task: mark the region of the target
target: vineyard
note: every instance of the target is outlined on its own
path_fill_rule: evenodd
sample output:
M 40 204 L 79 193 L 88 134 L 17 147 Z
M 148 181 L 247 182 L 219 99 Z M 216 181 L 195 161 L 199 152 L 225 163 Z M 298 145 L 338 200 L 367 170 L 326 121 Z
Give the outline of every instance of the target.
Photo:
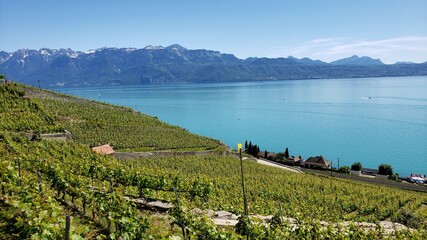
M 220 145 L 218 141 L 190 133 L 179 127 L 169 125 L 160 121 L 156 118 L 136 112 L 129 108 L 117 107 L 105 104 L 100 104 L 88 101 L 83 104 L 70 98 L 68 100 L 58 99 L 41 98 L 40 101 L 49 114 L 54 116 L 57 123 L 73 133 L 73 136 L 76 141 L 94 146 L 108 143 L 112 145 L 117 149 L 124 151 L 129 150 L 162 150 L 166 149 L 170 150 L 191 149 L 202 150 L 219 148 Z
M 255 217 L 248 218 L 244 214 L 239 160 L 232 156 L 194 156 L 154 157 L 120 161 L 111 156 L 101 156 L 90 151 L 90 146 L 109 143 L 117 149 L 125 151 L 147 149 L 153 150 L 172 149 L 176 151 L 187 149 L 201 150 L 223 148 L 218 141 L 192 134 L 178 127 L 171 126 L 152 117 L 135 112 L 130 109 L 49 93 L 36 95 L 37 90 L 18 85 L 0 85 L 0 183 L 0 239 L 78 239 L 166 239 L 173 236 L 189 239 L 244 239 L 246 234 L 252 239 L 314 238 L 319 239 L 425 239 L 427 228 L 427 194 L 329 177 L 294 173 L 258 164 L 252 161 L 244 161 L 246 192 L 250 215 L 273 215 L 272 220 L 267 223 Z M 217 227 L 207 216 L 195 213 L 193 209 L 225 210 L 240 216 L 236 227 Z M 154 218 L 155 213 L 136 204 L 136 199 L 155 199 L 174 204 L 167 214 Z M 344 221 L 378 223 L 383 220 L 404 224 L 408 229 L 386 232 L 380 228 L 366 229 L 356 224 L 342 226 L 338 224 Z M 32 142 L 24 133 L 30 131 L 41 133 L 61 132 L 66 129 L 73 134 L 73 140 L 59 141 L 41 139 Z M 284 218 L 293 218 L 295 223 L 286 222 Z M 326 226 L 322 221 L 331 223 Z

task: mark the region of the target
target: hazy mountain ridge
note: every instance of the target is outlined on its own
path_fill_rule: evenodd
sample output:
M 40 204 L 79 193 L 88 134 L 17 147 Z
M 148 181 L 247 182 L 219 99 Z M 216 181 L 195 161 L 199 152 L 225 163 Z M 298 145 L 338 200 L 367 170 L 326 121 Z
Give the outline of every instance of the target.
M 8 78 L 33 85 L 39 80 L 45 87 L 55 85 L 67 86 L 96 85 L 112 85 L 190 83 L 274 80 L 299 79 L 341 78 L 427 75 L 427 64 L 416 64 L 412 63 L 388 65 L 383 63 L 379 60 L 364 56 L 363 57 L 353 56 L 328 63 L 308 58 L 297 59 L 291 56 L 284 58 L 254 58 L 240 59 L 231 54 L 225 54 L 218 51 L 201 49 L 190 50 L 176 44 L 167 47 L 157 46 L 148 46 L 142 49 L 130 48 L 102 48 L 85 52 L 68 49 L 49 49 L 45 48 L 38 50 L 21 49 L 12 53 L 0 51 L 0 73 L 4 73 Z
M 336 65 L 384 65 L 384 63 L 379 59 L 373 59 L 369 57 L 365 56 L 360 57 L 356 55 L 353 55 L 353 56 L 346 58 L 334 61 L 329 64 Z

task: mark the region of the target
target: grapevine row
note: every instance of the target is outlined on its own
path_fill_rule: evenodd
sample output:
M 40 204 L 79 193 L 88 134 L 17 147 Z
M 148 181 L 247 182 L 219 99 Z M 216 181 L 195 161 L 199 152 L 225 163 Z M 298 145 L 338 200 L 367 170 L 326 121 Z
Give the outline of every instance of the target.
M 12 161 L 8 161 L 3 159 L 1 163 L 2 170 L 0 174 L 1 189 L 0 196 L 0 202 L 3 209 L 0 215 L 7 223 L 7 226 L 2 226 L 8 229 L 8 234 L 15 234 L 23 238 L 44 239 L 59 239 L 63 237 L 65 232 L 65 216 L 66 212 L 58 202 L 52 197 L 54 193 L 44 182 L 40 182 L 37 175 L 30 172 L 22 171 L 20 177 L 18 167 Z M 75 239 L 79 239 L 79 236 L 84 236 L 89 233 L 89 228 L 85 227 L 79 227 L 72 225 L 70 236 Z

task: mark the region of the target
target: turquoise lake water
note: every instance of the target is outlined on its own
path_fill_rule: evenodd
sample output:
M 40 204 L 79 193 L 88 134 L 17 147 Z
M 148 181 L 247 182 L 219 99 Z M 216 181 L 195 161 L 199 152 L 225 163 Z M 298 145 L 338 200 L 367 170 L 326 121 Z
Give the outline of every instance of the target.
M 291 155 L 301 155 L 306 159 L 311 156 L 322 155 L 333 162 L 333 166 L 337 166 L 339 157 L 340 165 L 350 166 L 353 162 L 360 161 L 364 167 L 375 168 L 382 163 L 391 164 L 394 170 L 403 176 L 413 173 L 427 174 L 427 76 L 416 77 L 347 79 L 301 80 L 237 83 L 127 86 L 72 88 L 59 88 L 54 90 L 82 97 L 130 107 L 150 115 L 156 116 L 163 121 L 186 128 L 192 132 L 218 139 L 233 148 L 247 140 L 260 146 L 261 150 L 279 152 L 288 147 Z

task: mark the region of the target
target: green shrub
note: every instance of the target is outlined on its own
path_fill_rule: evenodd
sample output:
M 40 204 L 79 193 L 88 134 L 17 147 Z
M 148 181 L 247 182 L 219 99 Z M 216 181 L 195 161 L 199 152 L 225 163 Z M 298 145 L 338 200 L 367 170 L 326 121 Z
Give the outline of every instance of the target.
M 356 171 L 360 171 L 362 168 L 362 164 L 360 162 L 356 162 L 352 164 L 351 169 L 351 170 Z
M 343 167 L 340 167 L 338 171 L 344 173 L 350 173 L 350 167 L 346 166 L 341 166 Z
M 415 228 L 419 228 L 425 224 L 425 220 L 420 216 L 419 216 L 413 211 L 409 209 L 405 208 L 404 208 L 400 210 L 393 216 L 392 217 L 392 221 L 400 223 L 408 227 Z
M 379 174 L 384 175 L 391 175 L 393 174 L 393 170 L 391 166 L 392 165 L 386 164 L 380 164 L 378 170 L 379 170 Z
M 395 173 L 391 174 L 393 175 L 389 175 L 388 179 L 391 180 L 395 181 L 399 180 L 399 175 Z

